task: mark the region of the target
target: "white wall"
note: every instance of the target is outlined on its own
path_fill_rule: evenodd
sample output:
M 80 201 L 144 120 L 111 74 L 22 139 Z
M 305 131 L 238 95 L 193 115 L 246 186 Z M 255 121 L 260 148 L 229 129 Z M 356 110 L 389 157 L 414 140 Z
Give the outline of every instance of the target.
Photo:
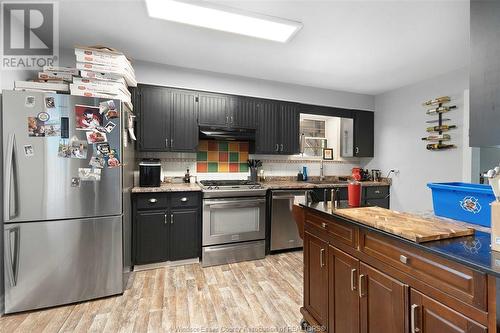
M 332 106 L 346 108 L 354 108 L 366 110 L 374 110 L 374 97 L 370 95 L 351 93 L 284 83 L 224 74 L 165 65 L 141 61 L 134 61 L 133 64 L 138 82 L 152 84 L 199 90 L 205 90 L 233 94 L 274 99 L 278 99 L 320 105 Z
M 375 97 L 375 157 L 364 167 L 382 170 L 384 177 L 390 169 L 397 169 L 401 172 L 393 178 L 391 190 L 391 208 L 396 210 L 412 212 L 419 212 L 432 210 L 431 190 L 425 185 L 429 182 L 461 181 L 462 177 L 463 124 L 464 92 L 468 87 L 468 69 L 463 69 L 379 95 Z M 451 117 L 452 121 L 447 123 L 457 125 L 458 129 L 450 131 L 452 141 L 458 148 L 445 151 L 426 151 L 426 142 L 421 140 L 426 134 L 427 121 L 437 117 L 426 116 L 422 102 L 436 97 L 445 95 L 450 96 L 457 109 L 444 115 L 446 119 Z

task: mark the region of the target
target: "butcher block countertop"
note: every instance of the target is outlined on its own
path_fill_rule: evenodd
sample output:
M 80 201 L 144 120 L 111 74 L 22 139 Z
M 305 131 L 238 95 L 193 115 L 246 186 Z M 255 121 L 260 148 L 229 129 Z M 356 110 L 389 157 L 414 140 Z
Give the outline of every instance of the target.
M 490 229 L 463 222 L 431 216 L 424 217 L 417 215 L 398 212 L 375 207 L 357 208 L 347 208 L 332 210 L 331 205 L 326 206 L 322 203 L 311 203 L 307 205 L 299 204 L 304 208 L 320 214 L 333 223 L 340 218 L 344 221 L 373 232 L 377 232 L 389 237 L 393 237 L 407 244 L 465 265 L 500 278 L 500 252 L 491 251 L 491 240 Z M 433 220 L 432 226 L 438 225 L 437 230 L 443 231 L 438 224 L 446 224 L 448 228 L 458 232 L 465 230 L 475 229 L 473 233 L 469 231 L 467 236 L 455 236 L 451 238 L 431 240 L 419 243 L 402 235 L 402 229 L 411 229 L 404 225 L 410 224 L 419 230 L 419 236 L 423 237 L 430 232 L 423 230 L 430 227 L 429 220 Z M 398 230 L 388 230 L 391 224 L 399 225 Z M 366 216 L 369 211 L 373 213 L 379 217 Z M 385 223 L 386 216 L 391 223 Z M 359 214 L 360 210 L 365 212 Z M 419 222 L 419 218 L 424 220 Z M 422 226 L 417 225 L 422 222 Z M 416 234 L 415 230 L 411 230 Z
M 379 229 L 412 241 L 419 243 L 442 239 L 472 235 L 475 231 L 474 229 L 463 225 L 462 223 L 436 218 L 424 218 L 414 214 L 404 213 L 378 207 L 364 207 L 360 208 L 339 209 L 335 211 L 336 215 Z

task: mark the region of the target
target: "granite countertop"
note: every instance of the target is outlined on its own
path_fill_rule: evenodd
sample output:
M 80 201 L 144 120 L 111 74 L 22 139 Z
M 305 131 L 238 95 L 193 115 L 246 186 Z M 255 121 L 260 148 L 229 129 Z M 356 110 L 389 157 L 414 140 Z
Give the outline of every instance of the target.
M 312 203 L 308 205 L 300 204 L 302 206 L 320 213 L 340 218 L 363 228 L 374 231 L 396 238 L 404 243 L 409 244 L 418 248 L 457 262 L 472 268 L 495 276 L 500 278 L 500 252 L 491 251 L 491 236 L 487 228 L 482 227 L 458 221 L 453 222 L 461 224 L 467 227 L 472 227 L 476 229 L 473 235 L 419 243 L 414 242 L 393 234 L 365 224 L 351 220 L 336 214 L 334 209 L 333 211 L 330 206 L 326 206 L 322 203 Z M 450 219 L 442 219 L 446 221 Z
M 195 183 L 161 183 L 160 187 L 139 187 L 137 186 L 132 188 L 131 193 L 148 193 L 169 192 L 179 192 L 198 191 L 202 191 L 199 185 Z
M 330 181 L 326 180 L 320 183 L 314 182 L 301 181 L 293 180 L 273 180 L 269 181 L 265 181 L 260 183 L 267 189 L 309 189 L 322 188 L 343 187 L 347 187 L 349 182 Z M 376 181 L 360 181 L 361 186 L 391 186 L 388 182 L 384 181 L 374 182 Z

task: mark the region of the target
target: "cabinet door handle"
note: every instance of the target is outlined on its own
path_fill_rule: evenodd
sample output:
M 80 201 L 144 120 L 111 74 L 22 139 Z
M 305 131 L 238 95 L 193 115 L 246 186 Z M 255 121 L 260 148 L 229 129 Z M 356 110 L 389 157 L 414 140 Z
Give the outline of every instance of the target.
M 357 269 L 351 269 L 351 291 L 357 290 L 356 289 L 356 277 Z
M 188 200 L 188 198 L 186 197 L 184 197 L 179 200 L 182 202 L 187 202 Z
M 226 116 L 226 124 L 230 123 L 229 122 L 229 116 Z
M 167 220 L 167 215 L 165 212 L 164 217 L 164 224 L 166 225 L 168 223 Z
M 321 225 L 323 226 L 321 227 L 326 229 L 327 225 L 324 221 Z
M 359 152 L 359 147 L 356 147 L 355 149 L 355 153 L 358 154 Z
M 155 202 L 156 204 L 157 200 L 156 198 L 152 198 L 148 200 L 150 204 L 151 203 L 154 204 Z
M 174 138 L 170 139 L 170 148 L 173 148 L 174 139 L 172 139 Z
M 363 281 L 366 280 L 366 275 L 362 274 L 360 274 L 358 278 L 358 287 L 359 297 L 361 298 L 365 296 L 366 296 L 366 291 L 364 290 Z
M 320 252 L 320 267 L 324 267 L 325 266 L 324 257 L 325 249 L 321 249 Z
M 230 122 L 233 123 L 234 123 L 233 118 L 233 116 L 230 117 Z
M 169 141 L 167 137 L 165 140 L 165 147 L 168 148 L 169 146 Z
M 420 306 L 416 304 L 412 304 L 411 307 L 411 333 L 416 333 L 420 332 L 420 330 L 416 325 L 416 318 L 415 320 L 416 314 L 416 309 Z
M 173 224 L 174 222 L 174 214 L 171 214 L 170 217 L 170 223 Z
M 279 150 L 279 144 L 276 144 L 276 148 L 275 151 L 278 152 Z
M 283 144 L 281 144 L 280 147 L 280 151 L 283 152 Z
M 351 291 L 357 290 L 356 289 L 356 274 L 358 270 L 356 268 L 352 268 L 354 269 L 351 269 Z
M 408 262 L 408 257 L 407 257 L 404 255 L 400 255 L 400 262 L 404 264 L 407 264 Z

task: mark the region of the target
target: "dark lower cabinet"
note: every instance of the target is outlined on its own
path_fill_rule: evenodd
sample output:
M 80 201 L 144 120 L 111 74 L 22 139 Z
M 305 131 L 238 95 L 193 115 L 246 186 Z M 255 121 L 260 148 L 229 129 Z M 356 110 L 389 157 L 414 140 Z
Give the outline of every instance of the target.
M 395 333 L 406 332 L 405 326 L 407 315 L 406 309 L 408 294 L 408 286 L 397 280 L 361 262 L 360 265 L 359 285 L 360 307 L 360 333 L 374 333 L 378 332 L 391 333 Z
M 177 209 L 171 211 L 170 220 L 170 237 L 169 241 L 170 253 L 170 259 L 171 261 L 194 258 L 198 256 L 199 251 L 198 247 L 199 243 L 199 237 L 193 237 L 198 235 L 199 225 L 199 221 L 198 217 L 199 213 L 198 209 Z
M 329 263 L 328 261 L 329 269 L 329 316 L 329 332 L 359 333 L 359 303 L 360 299 L 358 295 L 358 286 L 359 260 L 332 246 L 329 246 L 328 251 Z
M 383 208 L 390 209 L 390 186 L 367 186 L 362 188 L 362 206 L 377 206 Z
M 472 333 L 487 333 L 487 328 L 476 323 L 450 308 L 423 294 L 415 290 L 411 290 L 410 303 L 410 322 L 411 328 L 414 332 L 427 333 L 461 333 L 465 332 Z
M 201 253 L 201 192 L 174 192 L 172 193 L 145 193 L 135 194 L 133 198 L 134 219 L 133 224 L 133 256 L 135 265 L 187 259 L 199 257 Z M 182 208 L 181 203 L 187 206 Z
M 166 238 L 168 234 L 167 213 L 164 211 L 141 211 L 136 213 L 135 226 L 135 262 L 137 263 L 144 264 L 156 262 L 160 262 L 168 260 L 168 242 Z
M 314 317 L 320 325 L 327 327 L 328 321 L 328 266 L 327 258 L 328 244 L 320 239 L 306 232 L 304 238 L 304 277 L 305 281 L 304 298 L 304 306 Z

